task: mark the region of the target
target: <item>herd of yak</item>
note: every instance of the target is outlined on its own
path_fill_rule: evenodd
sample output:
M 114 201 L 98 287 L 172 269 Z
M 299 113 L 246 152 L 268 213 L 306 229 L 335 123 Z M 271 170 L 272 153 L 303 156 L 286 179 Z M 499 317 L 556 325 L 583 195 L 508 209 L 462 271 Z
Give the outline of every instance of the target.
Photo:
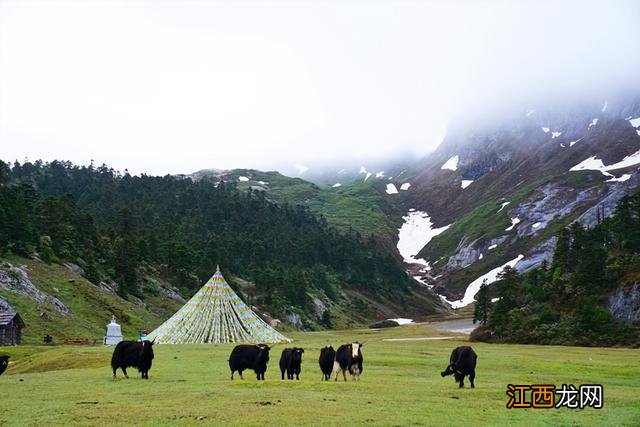
M 363 344 L 356 342 L 340 345 L 336 351 L 332 346 L 327 346 L 321 349 L 318 361 L 322 376 L 322 380 L 329 380 L 334 374 L 336 382 L 341 372 L 345 382 L 347 372 L 351 375 L 353 380 L 358 380 L 363 371 L 363 359 L 362 350 Z M 153 341 L 123 341 L 115 346 L 111 362 L 114 379 L 118 368 L 122 370 L 124 375 L 128 378 L 126 368 L 131 367 L 137 368 L 143 379 L 148 379 L 148 372 L 151 367 L 154 356 L 153 349 Z M 243 380 L 243 370 L 254 370 L 258 380 L 264 380 L 271 348 L 264 344 L 242 344 L 234 347 L 228 359 L 232 381 L 236 371 Z M 468 374 L 471 387 L 474 388 L 475 371 L 477 356 L 473 349 L 467 346 L 463 346 L 453 349 L 447 368 L 441 372 L 442 377 L 453 374 L 460 387 L 464 387 L 464 379 Z M 295 347 L 283 349 L 279 363 L 282 379 L 299 380 L 304 349 Z

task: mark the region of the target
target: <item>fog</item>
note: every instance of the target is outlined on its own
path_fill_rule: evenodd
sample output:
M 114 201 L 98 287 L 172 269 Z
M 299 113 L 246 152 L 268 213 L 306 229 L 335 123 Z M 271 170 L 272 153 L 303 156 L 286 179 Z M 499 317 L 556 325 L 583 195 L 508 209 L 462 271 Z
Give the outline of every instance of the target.
M 636 1 L 394 1 L 379 2 L 341 1 L 222 2 L 140 1 L 113 2 L 0 1 L 0 158 L 9 161 L 66 159 L 81 164 L 106 163 L 118 169 L 151 174 L 188 173 L 199 169 L 245 167 L 282 170 L 294 164 L 315 165 L 349 161 L 379 161 L 407 155 L 419 157 L 435 149 L 449 128 L 463 118 L 530 102 L 606 97 L 611 93 L 637 92 L 640 86 L 640 3 Z

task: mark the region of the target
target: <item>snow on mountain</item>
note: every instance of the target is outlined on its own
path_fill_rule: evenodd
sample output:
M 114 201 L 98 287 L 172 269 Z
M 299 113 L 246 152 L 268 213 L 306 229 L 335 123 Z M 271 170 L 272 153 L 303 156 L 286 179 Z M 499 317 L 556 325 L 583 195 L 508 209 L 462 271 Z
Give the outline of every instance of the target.
M 366 175 L 367 171 L 366 168 L 363 166 L 361 166 L 359 172 L 359 174 L 363 174 L 364 172 Z
M 540 227 L 542 224 L 541 222 L 537 222 L 533 224 L 532 227 L 533 228 L 535 229 Z
M 483 255 L 481 252 L 478 258 L 478 260 L 482 260 L 483 259 Z
M 493 244 L 489 246 L 488 249 L 490 250 L 494 249 L 499 245 L 495 244 Z
M 562 135 L 562 132 L 552 132 L 552 139 L 554 139 Z
M 396 187 L 393 183 L 390 183 L 386 185 L 386 190 L 385 190 L 387 194 L 398 194 L 398 191 Z
M 607 180 L 606 182 L 624 182 L 631 178 L 632 175 L 630 174 L 624 174 L 618 178 L 614 177 Z
M 578 138 L 580 139 L 573 141 L 569 143 L 569 147 L 571 147 L 581 140 L 582 140 L 582 138 Z
M 474 180 L 461 180 L 461 188 L 464 189 L 466 188 L 474 182 Z
M 405 191 L 409 189 L 411 185 L 412 184 L 408 182 L 401 184 L 400 190 L 401 190 Z
M 535 113 L 537 111 L 534 109 L 529 109 L 531 110 L 527 110 L 526 115 L 526 117 L 529 117 Z
M 383 178 L 384 176 L 384 171 L 379 171 L 381 172 L 377 172 L 375 175 L 376 178 Z
M 628 120 L 631 125 L 635 128 L 636 128 L 640 127 L 640 117 L 637 118 Z
M 548 133 L 550 130 L 551 129 L 547 127 L 543 127 L 540 129 L 542 129 L 544 133 Z
M 607 171 L 610 171 L 640 164 L 640 151 L 637 151 L 618 162 L 607 166 L 604 165 L 603 161 L 595 156 L 590 157 L 569 169 L 570 171 L 589 170 L 594 170 L 599 171 L 606 176 L 614 176 Z
M 372 175 L 372 173 L 368 172 L 366 174 L 366 178 L 365 176 L 364 181 L 367 181 Z
M 593 126 L 596 126 L 599 120 L 598 118 L 594 118 L 588 126 L 588 130 L 589 129 Z
M 511 218 L 511 226 L 510 226 L 504 230 L 507 231 L 512 231 L 515 226 L 516 225 L 522 221 L 517 217 L 514 218 Z
M 454 155 L 456 156 L 453 156 L 444 163 L 441 167 L 442 170 L 449 170 L 456 171 L 459 159 L 459 155 Z
M 603 112 L 603 114 L 606 110 L 608 106 L 608 101 L 605 101 L 603 107 L 601 108 L 601 112 Z
M 258 183 L 264 186 L 264 185 L 268 185 L 268 182 L 262 181 L 257 181 Z
M 521 254 L 515 258 L 479 277 L 469 284 L 467 287 L 463 298 L 459 300 L 450 302 L 451 308 L 459 308 L 467 306 L 475 301 L 475 296 L 479 290 L 484 281 L 488 284 L 492 283 L 498 280 L 498 276 L 503 270 L 507 266 L 514 268 L 519 261 L 525 257 Z
M 240 176 L 239 175 L 238 180 L 242 182 L 246 182 L 249 181 L 249 178 L 244 176 Z
M 430 217 L 426 212 L 413 210 L 410 209 L 407 215 L 403 216 L 404 222 L 399 230 L 397 248 L 406 263 L 423 265 L 428 269 L 428 263 L 423 259 L 418 259 L 414 258 L 417 253 L 430 242 L 432 238 L 447 230 L 452 224 L 436 229 L 432 228 L 433 224 Z
M 413 323 L 413 321 L 412 319 L 404 318 L 394 318 L 390 319 L 386 319 L 389 320 L 394 321 L 400 325 L 404 325 Z
M 331 187 L 336 188 L 342 186 L 342 184 L 340 183 L 336 183 Z
M 500 208 L 496 213 L 498 213 L 504 209 L 504 207 L 505 207 L 511 203 L 508 200 L 507 202 L 503 202 Z

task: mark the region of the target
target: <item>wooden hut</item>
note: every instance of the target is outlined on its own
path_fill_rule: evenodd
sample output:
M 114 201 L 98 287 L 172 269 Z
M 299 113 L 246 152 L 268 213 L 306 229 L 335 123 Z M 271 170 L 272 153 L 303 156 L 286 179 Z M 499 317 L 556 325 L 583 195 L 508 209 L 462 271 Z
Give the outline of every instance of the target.
M 0 345 L 18 345 L 21 343 L 22 331 L 25 325 L 19 314 L 10 312 L 0 312 Z

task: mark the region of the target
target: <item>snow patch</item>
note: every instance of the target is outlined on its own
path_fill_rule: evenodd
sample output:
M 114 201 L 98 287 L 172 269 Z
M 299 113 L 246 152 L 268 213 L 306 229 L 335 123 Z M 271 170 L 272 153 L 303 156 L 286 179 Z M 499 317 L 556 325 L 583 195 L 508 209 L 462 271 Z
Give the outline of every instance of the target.
M 550 130 L 551 129 L 547 127 L 543 127 L 540 129 L 542 129 L 544 133 L 548 133 Z
M 257 181 L 258 183 L 264 186 L 264 185 L 268 185 L 268 182 L 262 181 Z
M 507 202 L 503 202 L 500 208 L 497 212 L 498 213 L 503 210 L 503 208 L 510 204 L 510 203 L 508 200 Z
M 529 117 L 535 113 L 537 111 L 534 109 L 529 109 L 531 110 L 527 110 L 526 115 L 528 117 Z
M 495 244 L 493 244 L 489 246 L 488 249 L 490 250 L 494 249 L 499 245 Z
M 567 147 L 562 143 L 559 145 L 563 148 Z
M 461 183 L 461 188 L 464 189 L 466 188 L 474 182 L 474 180 L 462 180 Z
M 384 171 L 379 171 L 381 172 L 377 172 L 375 175 L 376 178 L 383 178 L 384 176 Z
M 631 174 L 623 174 L 623 175 L 617 178 L 615 177 L 612 178 L 607 180 L 606 182 L 624 182 L 631 178 Z
M 386 185 L 386 193 L 389 194 L 398 194 L 398 191 L 394 184 L 390 183 Z
M 414 258 L 417 253 L 429 243 L 432 238 L 447 230 L 452 224 L 438 228 L 432 228 L 433 224 L 429 215 L 425 212 L 410 209 L 407 215 L 403 217 L 404 222 L 399 230 L 397 248 L 406 263 L 419 264 L 423 265 L 426 269 L 430 269 L 428 263 L 425 259 L 418 259 Z
M 365 167 L 363 166 L 361 166 L 359 172 L 359 174 L 363 174 L 368 172 L 367 171 Z
M 336 183 L 331 187 L 336 188 L 342 186 L 342 184 L 340 183 Z
M 631 125 L 635 128 L 636 128 L 640 127 L 640 117 L 637 118 L 628 120 Z
M 506 231 L 511 231 L 515 226 L 516 225 L 521 221 L 519 218 L 515 217 L 516 218 L 511 218 L 511 226 L 510 226 L 504 230 Z
M 500 300 L 500 298 L 498 297 L 494 298 L 493 299 L 492 297 L 491 302 L 494 303 Z
M 456 156 L 453 156 L 444 163 L 441 167 L 442 170 L 450 170 L 454 171 L 457 170 L 457 166 L 459 159 L 459 155 L 454 155 Z
M 534 227 L 534 229 L 539 227 L 543 224 L 541 222 L 537 222 L 533 224 L 532 227 L 533 229 Z
M 372 173 L 368 172 L 366 174 L 366 178 L 365 176 L 364 181 L 367 181 L 372 175 Z
M 475 301 L 475 296 L 486 278 L 487 285 L 498 280 L 498 276 L 504 268 L 508 266 L 514 269 L 515 265 L 525 257 L 521 254 L 515 258 L 479 277 L 468 285 L 463 298 L 460 300 L 454 301 L 450 303 L 452 308 L 459 308 L 467 306 Z
M 594 118 L 590 124 L 589 123 L 588 128 L 589 130 L 592 126 L 596 126 L 598 122 L 599 119 L 598 118 Z
M 482 260 L 483 259 L 483 255 L 481 252 L 478 259 L 478 260 Z
M 578 140 L 573 141 L 569 143 L 569 147 L 571 147 L 581 140 L 583 138 L 579 138 Z
M 570 171 L 589 170 L 593 170 L 600 171 L 603 175 L 611 177 L 614 176 L 607 171 L 609 171 L 624 168 L 640 164 L 640 150 L 630 155 L 625 157 L 619 162 L 606 166 L 603 164 L 602 160 L 594 156 L 588 158 L 571 168 Z
M 562 135 L 562 132 L 552 132 L 552 139 L 554 139 Z
M 413 321 L 412 319 L 404 318 L 394 318 L 390 319 L 386 319 L 389 320 L 394 321 L 400 325 L 404 325 L 413 323 Z
M 603 112 L 603 114 L 606 110 L 608 106 L 608 101 L 605 101 L 603 107 L 601 108 L 601 112 Z
M 411 185 L 411 183 L 406 182 L 401 185 L 400 190 L 401 190 L 405 191 L 409 189 Z
M 249 181 L 249 178 L 244 176 L 239 176 L 238 179 L 240 181 L 245 182 Z

